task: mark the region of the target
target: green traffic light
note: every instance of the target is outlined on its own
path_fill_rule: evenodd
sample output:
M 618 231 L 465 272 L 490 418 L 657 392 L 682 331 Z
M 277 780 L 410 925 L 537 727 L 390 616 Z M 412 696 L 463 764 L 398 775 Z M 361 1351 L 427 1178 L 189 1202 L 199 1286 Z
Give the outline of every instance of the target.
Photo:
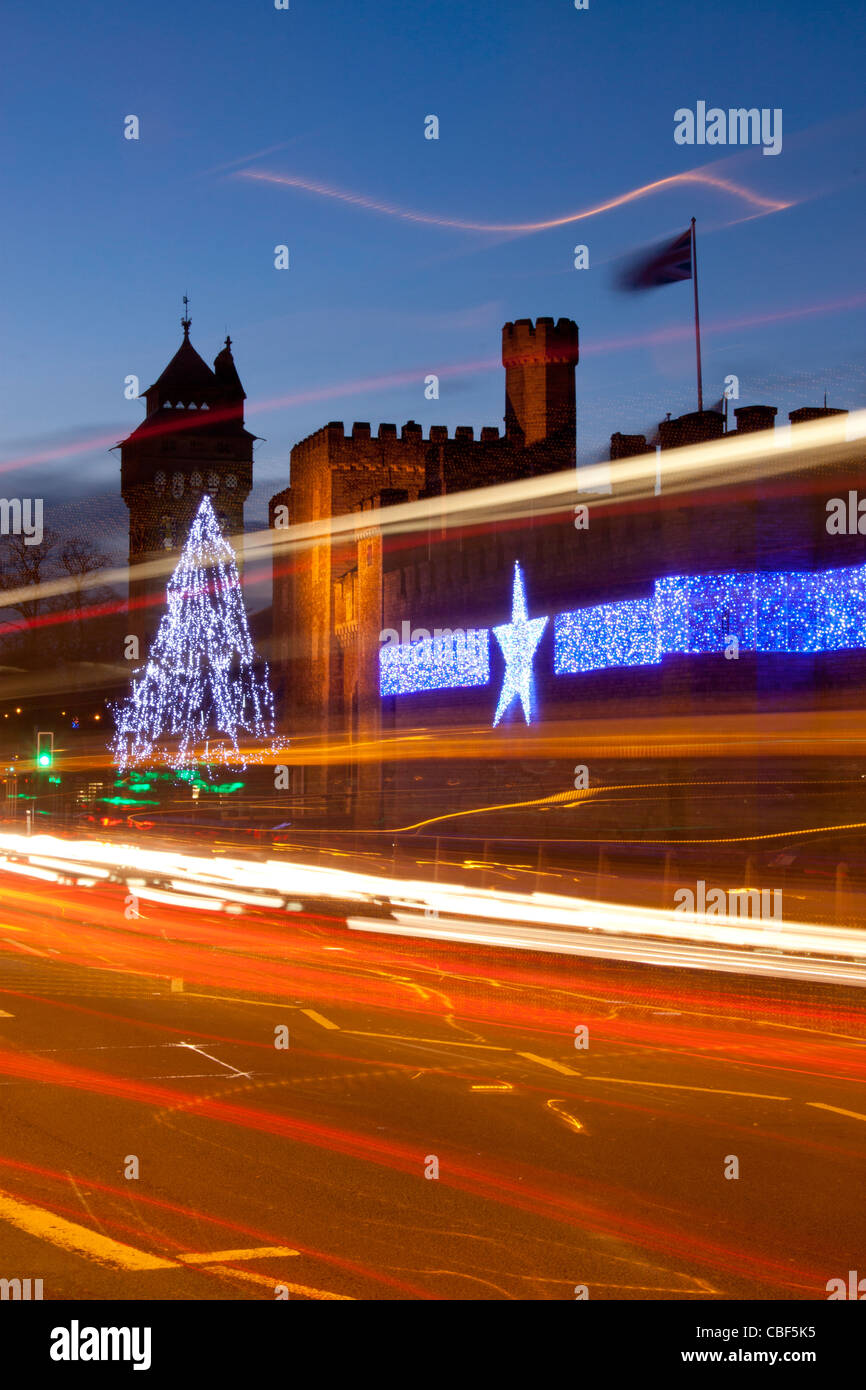
M 52 765 L 51 755 L 48 753 L 39 754 L 38 763 L 40 767 L 47 768 Z

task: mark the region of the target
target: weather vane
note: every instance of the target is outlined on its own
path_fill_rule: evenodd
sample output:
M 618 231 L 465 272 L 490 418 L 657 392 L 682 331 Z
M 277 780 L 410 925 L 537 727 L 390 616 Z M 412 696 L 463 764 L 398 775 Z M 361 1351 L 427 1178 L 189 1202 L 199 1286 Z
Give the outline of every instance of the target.
M 185 293 L 183 297 L 184 312 L 184 316 L 182 319 L 182 327 L 187 335 L 191 325 L 191 321 L 189 317 L 189 302 L 188 297 Z

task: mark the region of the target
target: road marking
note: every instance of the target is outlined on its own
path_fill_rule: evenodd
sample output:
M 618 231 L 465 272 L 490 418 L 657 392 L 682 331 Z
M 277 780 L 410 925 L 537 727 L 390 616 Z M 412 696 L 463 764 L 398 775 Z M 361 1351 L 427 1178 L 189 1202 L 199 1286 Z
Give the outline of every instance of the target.
M 199 1047 L 188 1042 L 181 1042 L 174 1044 L 169 1044 L 169 1046 L 185 1048 L 191 1050 L 218 1065 L 225 1067 L 232 1075 L 244 1077 L 251 1080 L 251 1073 L 242 1071 L 223 1061 L 205 1052 Z
M 3 938 L 4 941 L 20 950 L 40 957 L 47 958 L 48 952 L 42 951 L 19 942 L 15 941 L 10 938 Z
M 39 1055 L 84 1052 L 104 1050 L 112 1051 L 119 1050 L 148 1050 L 164 1048 L 171 1048 L 181 1045 L 173 1042 L 150 1042 L 139 1044 L 116 1044 L 90 1045 L 83 1047 L 65 1047 L 45 1049 L 34 1049 L 33 1051 Z
M 482 1084 L 473 1084 L 470 1089 L 474 1092 L 499 1092 L 504 1093 L 509 1092 L 513 1092 L 514 1089 L 511 1083 L 501 1082 L 502 1083 Z
M 581 1074 L 568 1066 L 557 1061 L 526 1052 L 518 1052 L 517 1055 L 523 1058 L 537 1063 L 566 1075 L 574 1076 L 578 1076 Z
M 270 1290 L 272 1295 L 277 1286 L 285 1287 L 290 1293 L 319 1300 L 336 1301 L 355 1301 L 352 1297 L 289 1282 L 274 1276 L 268 1277 L 251 1271 L 234 1269 L 223 1265 L 210 1266 L 210 1271 L 235 1279 L 257 1284 Z
M 714 1094 L 783 1101 L 790 1101 L 791 1097 L 758 1093 L 754 1093 L 667 1083 L 597 1076 L 585 1076 L 583 1080 L 617 1084 L 624 1084 L 690 1091 Z
M 255 1006 L 273 1008 L 277 1007 L 284 1008 L 294 1008 L 294 1005 L 281 1004 L 277 1006 L 271 1001 L 255 1000 L 238 997 L 224 996 L 188 991 L 184 991 L 184 997 L 206 999 L 239 1004 L 246 1004 Z
M 43 1208 L 23 1202 L 0 1191 L 0 1219 L 37 1238 L 45 1240 L 58 1247 L 87 1257 L 103 1265 L 128 1271 L 178 1268 L 177 1262 L 139 1250 L 82 1226 Z
M 339 1030 L 340 1026 L 325 1018 L 314 1010 L 310 1009 L 301 1009 L 301 1012 L 324 1028 L 332 1030 Z
M 14 1015 L 3 1010 L 0 1010 L 0 1018 L 13 1018 Z
M 222 1262 L 263 1258 L 298 1256 L 299 1252 L 292 1248 L 277 1246 L 248 1249 L 226 1250 L 211 1252 L 192 1252 L 178 1255 L 178 1259 L 187 1264 L 208 1264 Z
M 817 1102 L 807 1102 L 808 1105 L 814 1108 L 818 1108 L 866 1122 L 866 1115 L 855 1112 L 845 1109 Z
M 396 1035 L 357 1030 L 346 1030 L 349 1036 L 359 1036 L 385 1039 L 389 1041 L 406 1041 L 412 1043 L 422 1043 L 426 1045 L 439 1047 L 446 1046 L 510 1052 L 510 1048 L 503 1046 L 465 1042 L 461 1040 L 420 1038 L 406 1035 Z
M 230 1079 L 224 1071 L 217 1073 L 173 1073 L 165 1074 L 161 1073 L 148 1075 L 138 1079 L 145 1080 L 186 1079 L 217 1079 L 226 1080 Z M 237 1075 L 252 1079 L 252 1073 L 236 1073 Z

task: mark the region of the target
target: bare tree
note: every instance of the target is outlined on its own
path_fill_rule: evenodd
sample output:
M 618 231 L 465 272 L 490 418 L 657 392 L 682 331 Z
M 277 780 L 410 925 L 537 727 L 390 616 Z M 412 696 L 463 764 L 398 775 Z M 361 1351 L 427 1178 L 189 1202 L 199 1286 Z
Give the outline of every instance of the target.
M 74 648 L 81 655 L 84 650 L 84 636 L 85 610 L 105 603 L 112 597 L 112 591 L 108 585 L 90 585 L 85 587 L 85 579 L 90 575 L 106 567 L 110 561 L 107 555 L 97 550 L 87 541 L 79 537 L 73 537 L 60 544 L 58 558 L 61 571 L 69 578 L 70 586 L 64 606 L 69 613 L 70 631 L 74 640 Z
M 39 586 L 55 576 L 57 535 L 46 527 L 39 544 L 28 544 L 23 535 L 8 535 L 0 546 L 0 595 L 22 591 L 8 603 L 0 599 L 2 606 L 17 613 L 28 623 L 57 607 L 56 599 L 47 598 L 38 593 Z
M 39 587 L 53 576 L 57 536 L 46 528 L 39 544 L 27 544 L 23 535 L 8 535 L 0 545 L 0 608 L 5 610 L 6 621 L 2 626 L 4 656 L 16 663 L 28 666 L 45 657 L 46 642 L 41 621 L 59 608 L 56 598 L 39 593 Z M 55 642 L 49 639 L 48 645 L 54 650 Z
M 10 535 L 0 547 L 0 607 L 22 619 L 7 627 L 5 646 L 9 654 L 26 663 L 45 659 L 47 650 L 55 660 L 83 658 L 87 609 L 107 602 L 113 591 L 106 585 L 85 586 L 87 577 L 105 567 L 110 560 L 84 538 L 74 537 L 64 540 L 47 528 L 39 544 L 26 544 L 23 536 Z M 39 592 L 42 585 L 57 578 L 66 581 L 62 592 L 48 596 Z M 101 628 L 94 628 L 96 647 Z M 53 617 L 57 621 L 45 624 L 45 619 Z

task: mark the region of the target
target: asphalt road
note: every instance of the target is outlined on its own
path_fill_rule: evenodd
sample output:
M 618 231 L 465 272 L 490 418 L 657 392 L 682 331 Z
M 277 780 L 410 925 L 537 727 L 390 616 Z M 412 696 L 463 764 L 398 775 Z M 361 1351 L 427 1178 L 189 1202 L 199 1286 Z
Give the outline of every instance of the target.
M 11 884 L 4 875 L 0 905 L 0 1278 L 42 1278 L 45 1298 L 112 1299 L 412 1298 L 572 1300 L 583 1285 L 591 1299 L 824 1299 L 826 1281 L 864 1267 L 863 1165 L 866 1111 L 862 993 L 818 985 L 351 932 L 339 907 L 317 915 L 248 909 L 234 916 L 146 903 L 139 919 L 126 920 L 121 890 Z M 279 1028 L 288 1030 L 288 1047 L 274 1046 Z

